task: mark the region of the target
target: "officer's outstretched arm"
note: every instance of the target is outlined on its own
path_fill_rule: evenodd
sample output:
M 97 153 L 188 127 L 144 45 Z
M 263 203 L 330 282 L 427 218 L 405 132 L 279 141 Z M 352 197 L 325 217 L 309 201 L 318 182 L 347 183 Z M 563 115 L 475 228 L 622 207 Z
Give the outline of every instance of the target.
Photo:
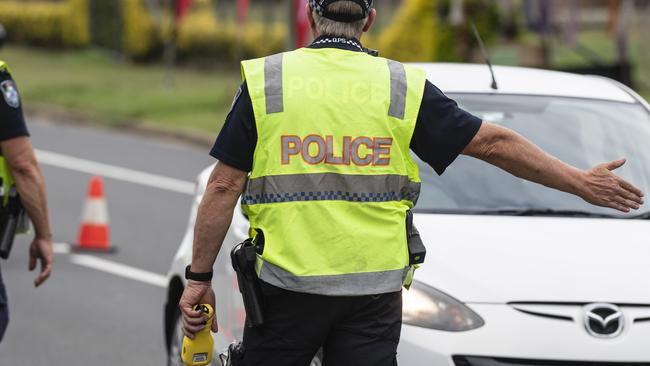
M 531 142 L 519 134 L 507 128 L 490 123 L 484 122 L 476 135 L 464 150 L 463 154 L 483 160 L 500 168 L 518 177 L 579 196 L 589 203 L 600 206 L 613 208 L 623 212 L 628 212 L 632 209 L 638 209 L 643 202 L 643 193 L 637 188 L 611 172 L 626 163 L 624 158 L 607 163 L 600 164 L 586 171 L 581 170 L 571 166 L 548 154 Z
M 194 233 L 194 239 L 191 271 L 197 273 L 206 273 L 211 271 L 224 239 L 232 220 L 233 213 L 240 195 L 244 189 L 248 173 L 219 162 L 214 169 L 209 179 L 205 192 L 198 210 Z M 215 300 L 213 291 L 209 282 L 201 282 L 189 280 L 179 303 L 182 314 L 184 334 L 190 337 L 203 328 L 205 323 L 204 314 L 193 310 L 193 306 L 199 303 L 208 303 L 215 309 Z M 212 331 L 217 331 L 217 318 L 213 317 Z
M 0 142 L 0 148 L 11 170 L 23 205 L 35 228 L 35 237 L 30 248 L 30 260 L 29 269 L 32 270 L 36 267 L 37 261 L 41 261 L 41 271 L 34 283 L 37 287 L 49 277 L 52 267 L 53 260 L 52 243 L 52 236 L 48 216 L 47 197 L 44 179 L 34 153 L 29 137 L 18 137 Z

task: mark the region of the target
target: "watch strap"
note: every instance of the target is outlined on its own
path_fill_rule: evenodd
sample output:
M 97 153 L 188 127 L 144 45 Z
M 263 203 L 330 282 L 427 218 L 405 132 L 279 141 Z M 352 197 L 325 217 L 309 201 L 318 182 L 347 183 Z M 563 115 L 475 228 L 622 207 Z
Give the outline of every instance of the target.
M 197 281 L 202 282 L 210 282 L 212 279 L 213 275 L 213 271 L 202 273 L 198 273 L 190 271 L 191 265 L 188 265 L 185 270 L 185 278 L 189 280 Z

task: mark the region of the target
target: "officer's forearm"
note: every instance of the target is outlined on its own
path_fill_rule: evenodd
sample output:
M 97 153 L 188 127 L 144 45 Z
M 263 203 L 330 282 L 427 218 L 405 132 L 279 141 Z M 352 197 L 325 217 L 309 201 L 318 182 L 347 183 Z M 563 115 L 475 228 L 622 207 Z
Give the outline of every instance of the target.
M 211 271 L 229 227 L 233 216 L 233 212 L 246 181 L 247 173 L 228 166 L 220 162 L 212 173 L 198 211 L 194 232 L 194 240 L 191 272 L 203 273 Z
M 29 138 L 25 137 L 20 137 L 4 141 L 0 145 L 4 156 L 12 172 L 17 189 L 20 195 L 22 204 L 26 211 L 34 226 L 37 238 L 50 239 L 52 235 L 48 217 L 47 198 L 45 185 L 43 176 L 38 164 Z
M 17 189 L 20 195 L 22 204 L 33 224 L 35 229 L 36 236 L 43 239 L 51 239 L 52 235 L 48 217 L 48 212 L 46 190 L 43 176 L 35 161 L 33 165 L 17 169 L 13 173 Z
M 215 192 L 208 188 L 199 207 L 194 232 L 194 241 L 191 271 L 199 273 L 203 273 L 211 271 L 215 260 L 218 254 L 232 219 L 234 206 L 229 201 L 231 200 L 225 192 Z
M 514 131 L 485 121 L 474 139 L 462 153 L 485 161 L 502 169 L 518 177 L 566 192 L 578 195 L 582 194 L 581 189 L 585 179 L 585 172 L 569 165 L 546 153 L 537 146 Z

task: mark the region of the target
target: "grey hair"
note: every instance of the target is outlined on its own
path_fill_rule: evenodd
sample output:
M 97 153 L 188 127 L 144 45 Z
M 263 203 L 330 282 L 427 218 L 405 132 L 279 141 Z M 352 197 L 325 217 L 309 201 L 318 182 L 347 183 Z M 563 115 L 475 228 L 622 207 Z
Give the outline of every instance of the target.
M 367 21 L 368 17 L 351 23 L 338 22 L 324 17 L 318 14 L 316 11 L 312 10 L 313 17 L 316 25 L 316 31 L 321 36 L 337 37 L 352 38 L 356 37 L 363 32 L 363 28 Z M 356 3 L 352 1 L 338 1 L 331 4 L 326 8 L 329 12 L 354 15 L 360 15 L 363 13 L 363 9 Z

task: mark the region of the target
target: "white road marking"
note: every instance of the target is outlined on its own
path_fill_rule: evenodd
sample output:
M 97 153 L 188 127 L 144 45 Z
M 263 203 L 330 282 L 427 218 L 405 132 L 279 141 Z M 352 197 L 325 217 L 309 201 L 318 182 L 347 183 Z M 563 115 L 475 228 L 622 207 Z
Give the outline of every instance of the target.
M 102 163 L 44 150 L 36 150 L 37 159 L 42 164 L 81 172 L 105 177 L 175 192 L 184 194 L 193 195 L 195 188 L 195 184 L 191 182 L 159 175 L 108 164 Z
M 165 276 L 155 273 L 126 265 L 104 259 L 89 255 L 81 254 L 74 254 L 70 256 L 70 261 L 75 264 L 112 274 L 163 288 L 167 288 L 167 281 Z
M 70 244 L 66 243 L 53 243 L 53 252 L 56 254 L 66 254 L 70 253 Z

